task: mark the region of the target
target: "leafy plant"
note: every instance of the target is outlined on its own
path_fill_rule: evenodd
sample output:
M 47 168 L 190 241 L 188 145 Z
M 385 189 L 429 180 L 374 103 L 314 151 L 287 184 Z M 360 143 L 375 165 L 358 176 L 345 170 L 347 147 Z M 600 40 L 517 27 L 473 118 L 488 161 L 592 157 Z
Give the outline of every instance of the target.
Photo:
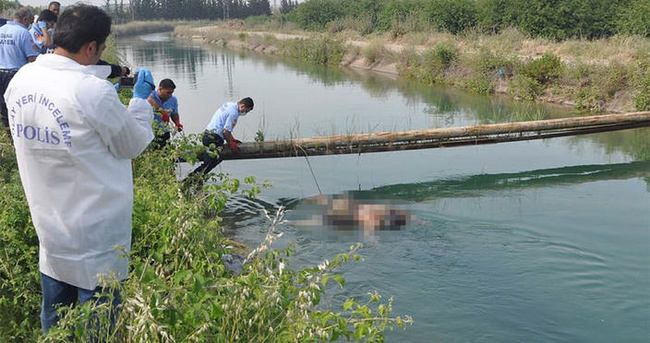
M 556 79 L 561 75 L 563 66 L 562 62 L 559 57 L 549 52 L 547 52 L 541 57 L 532 61 L 523 64 L 518 72 L 525 76 L 535 80 L 541 84 L 546 84 Z
M 437 44 L 434 48 L 425 52 L 422 56 L 422 61 L 420 67 L 420 79 L 427 83 L 440 83 L 444 82 L 444 72 L 451 64 L 453 62 L 457 60 L 459 55 L 457 47 L 450 41 L 446 41 Z
M 538 98 L 538 96 L 542 94 L 543 90 L 543 86 L 537 80 L 524 75 L 519 74 L 514 76 L 509 83 L 508 92 L 516 98 L 532 101 Z
M 254 141 L 259 143 L 264 142 L 265 136 L 264 137 L 264 132 L 260 129 L 259 131 L 258 129 L 255 135 Z

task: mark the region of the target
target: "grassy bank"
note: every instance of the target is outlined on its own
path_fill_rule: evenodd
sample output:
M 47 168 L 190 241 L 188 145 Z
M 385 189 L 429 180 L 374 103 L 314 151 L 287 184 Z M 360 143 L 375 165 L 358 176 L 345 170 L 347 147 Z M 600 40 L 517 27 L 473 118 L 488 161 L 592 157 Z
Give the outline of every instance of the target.
M 191 23 L 187 21 L 164 21 L 134 21 L 123 24 L 113 25 L 111 31 L 114 36 L 130 36 L 160 32 L 168 32 L 173 31 L 176 26 L 183 25 L 188 25 Z M 201 22 L 196 21 L 195 24 L 207 24 L 207 21 Z
M 269 54 L 277 54 L 314 63 L 340 65 L 392 73 L 428 84 L 440 84 L 461 88 L 477 94 L 505 93 L 522 100 L 551 102 L 565 104 L 587 112 L 624 112 L 650 109 L 650 39 L 640 36 L 619 36 L 598 40 L 567 40 L 562 42 L 530 37 L 513 28 L 503 30 L 498 34 L 467 33 L 461 34 L 411 32 L 395 37 L 390 33 L 365 35 L 361 32 L 348 30 L 319 33 L 297 30 L 294 25 L 273 20 L 253 20 L 229 22 L 199 28 L 179 25 L 175 30 L 177 36 L 200 38 L 210 43 Z
M 14 150 L 9 137 L 4 130 L 0 131 L 0 263 L 0 342 L 85 342 L 89 341 L 112 342 L 293 342 L 337 340 L 382 341 L 385 330 L 411 323 L 410 317 L 391 317 L 392 299 L 384 299 L 378 294 L 356 295 L 339 305 L 321 302 L 324 293 L 331 287 L 344 287 L 345 281 L 337 271 L 346 262 L 360 260 L 358 245 L 316 266 L 300 269 L 289 267 L 291 249 L 273 250 L 272 243 L 282 235 L 274 228 L 282 216 L 282 211 L 268 214 L 269 228 L 264 241 L 259 246 L 243 250 L 222 234 L 220 215 L 232 197 L 256 197 L 265 186 L 249 176 L 241 180 L 225 175 L 214 175 L 210 184 L 190 191 L 176 180 L 176 160 L 181 157 L 189 161 L 196 160 L 196 154 L 203 149 L 194 135 L 173 143 L 162 151 L 149 149 L 133 161 L 134 194 L 132 243 L 128 278 L 122 283 L 106 282 L 120 289 L 123 301 L 118 320 L 113 328 L 104 320 L 112 310 L 107 304 L 97 305 L 91 304 L 61 309 L 62 321 L 46 338 L 41 336 L 39 317 L 41 295 L 38 272 L 38 241 L 20 181 Z M 244 254 L 245 262 L 241 274 L 235 275 L 223 264 L 224 257 L 235 253 Z M 130 91 L 124 88 L 120 94 L 125 102 L 130 97 Z M 116 61 L 108 48 L 105 59 Z

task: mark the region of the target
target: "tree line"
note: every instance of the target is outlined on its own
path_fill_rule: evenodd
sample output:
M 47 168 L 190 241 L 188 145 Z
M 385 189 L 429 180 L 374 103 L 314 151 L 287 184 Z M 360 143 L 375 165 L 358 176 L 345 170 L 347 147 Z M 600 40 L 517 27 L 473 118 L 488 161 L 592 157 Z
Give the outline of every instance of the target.
M 650 0 L 645 0 L 309 0 L 302 3 L 288 15 L 288 19 L 297 23 L 301 28 L 311 30 L 322 30 L 342 19 L 366 21 L 366 32 L 395 30 L 418 31 L 436 30 L 456 34 L 470 30 L 476 30 L 489 33 L 497 33 L 507 27 L 515 27 L 536 37 L 543 37 L 558 40 L 573 38 L 583 38 L 590 39 L 607 37 L 616 34 L 636 34 L 648 37 L 650 32 Z
M 155 19 L 220 19 L 243 18 L 255 15 L 271 15 L 271 10 L 269 0 L 132 0 L 130 10 L 134 19 L 138 20 Z
M 308 0 L 300 3 L 296 0 L 280 0 L 277 15 L 307 30 L 325 30 L 343 22 L 355 22 L 355 28 L 362 28 L 363 33 L 391 31 L 395 35 L 416 31 L 441 31 L 456 34 L 472 30 L 489 33 L 496 33 L 508 27 L 515 27 L 533 36 L 560 40 L 572 38 L 596 39 L 608 37 L 617 34 L 632 34 L 650 37 L 650 0 Z M 117 23 L 135 20 L 170 19 L 230 19 L 272 15 L 269 0 L 130 0 L 104 0 L 104 7 Z M 16 1 L 0 0 L 3 9 L 17 8 L 21 5 Z

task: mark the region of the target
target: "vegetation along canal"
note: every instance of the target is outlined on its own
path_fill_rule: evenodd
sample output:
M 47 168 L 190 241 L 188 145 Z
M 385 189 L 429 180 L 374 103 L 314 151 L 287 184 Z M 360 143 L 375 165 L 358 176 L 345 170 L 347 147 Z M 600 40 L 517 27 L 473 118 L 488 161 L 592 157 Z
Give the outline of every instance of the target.
M 261 212 L 286 204 L 288 220 L 298 215 L 302 201 L 319 193 L 315 180 L 323 194 L 348 194 L 372 203 L 390 203 L 416 216 L 404 230 L 367 233 L 358 230 L 338 231 L 322 227 L 285 223 L 278 228 L 286 233 L 276 247 L 296 243 L 295 265 L 313 265 L 361 240 L 364 262 L 350 263 L 343 269 L 347 284 L 343 292 L 334 287 L 327 293 L 333 302 L 371 289 L 395 298 L 394 314 L 412 314 L 415 325 L 387 333 L 387 342 L 478 341 L 518 342 L 579 341 L 585 342 L 644 341 L 648 336 L 650 273 L 650 132 L 649 128 L 553 139 L 479 146 L 354 155 L 310 157 L 311 170 L 304 158 L 226 161 L 216 169 L 237 177 L 254 176 L 273 185 L 257 199 L 234 198 L 226 209 L 224 226 L 230 236 L 254 246 L 262 240 L 269 222 Z M 266 139 L 442 127 L 575 116 L 572 109 L 514 102 L 505 98 L 477 96 L 445 89 L 436 89 L 376 75 L 365 75 L 334 68 L 329 69 L 175 41 L 166 33 L 118 39 L 118 51 L 131 65 L 149 67 L 157 79 L 169 77 L 176 82 L 181 116 L 187 132 L 200 133 L 221 103 L 251 96 L 256 101 L 255 111 L 239 120 L 235 137 L 250 142 L 261 129 Z

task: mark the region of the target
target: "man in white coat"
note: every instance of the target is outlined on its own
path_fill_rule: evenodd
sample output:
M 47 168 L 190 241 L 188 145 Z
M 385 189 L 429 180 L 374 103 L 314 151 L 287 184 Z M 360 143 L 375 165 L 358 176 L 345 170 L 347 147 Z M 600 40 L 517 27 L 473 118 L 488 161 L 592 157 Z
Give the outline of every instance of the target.
M 59 18 L 54 38 L 56 47 L 54 54 L 40 55 L 35 62 L 20 69 L 10 83 L 4 97 L 7 103 L 10 127 L 15 147 L 21 179 L 39 240 L 39 265 L 43 295 L 41 319 L 44 333 L 57 323 L 56 306 L 61 305 L 73 305 L 78 301 L 83 303 L 102 291 L 101 278 L 123 280 L 128 274 L 128 260 L 119 248 L 129 251 L 131 243 L 133 191 L 131 160 L 142 152 L 153 138 L 151 126 L 153 115 L 152 109 L 146 99 L 153 89 L 153 79 L 149 70 L 140 70 L 134 92 L 128 108 L 121 103 L 112 84 L 105 79 L 111 69 L 105 66 L 95 66 L 105 47 L 105 41 L 110 32 L 111 18 L 102 10 L 95 6 L 77 5 L 67 9 Z

